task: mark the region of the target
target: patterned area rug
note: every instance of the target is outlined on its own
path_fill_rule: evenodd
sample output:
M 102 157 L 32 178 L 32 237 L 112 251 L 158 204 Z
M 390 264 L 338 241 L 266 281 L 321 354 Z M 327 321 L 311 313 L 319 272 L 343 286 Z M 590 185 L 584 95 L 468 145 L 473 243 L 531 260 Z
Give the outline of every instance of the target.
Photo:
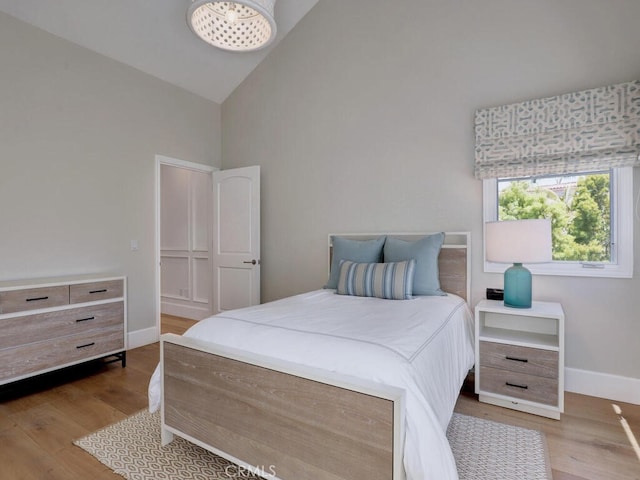
M 552 480 L 552 477 L 545 436 L 542 432 L 508 425 L 478 418 L 454 413 L 447 430 L 447 435 L 457 464 L 460 480 Z
M 221 458 L 179 437 L 165 447 L 160 446 L 160 414 L 150 414 L 145 410 L 74 442 L 116 473 L 128 480 L 219 480 L 239 479 L 262 480 L 258 476 Z M 460 480 L 551 480 L 544 435 L 539 432 L 454 413 L 447 432 L 458 467 Z M 267 478 L 270 472 L 264 471 Z

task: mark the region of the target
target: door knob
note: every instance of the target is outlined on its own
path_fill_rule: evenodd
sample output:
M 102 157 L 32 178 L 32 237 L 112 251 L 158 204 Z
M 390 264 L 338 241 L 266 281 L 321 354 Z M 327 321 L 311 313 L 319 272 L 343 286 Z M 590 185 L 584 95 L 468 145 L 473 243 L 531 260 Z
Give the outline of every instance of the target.
M 254 260 L 248 261 L 243 261 L 244 264 L 250 264 L 255 265 L 260 263 L 260 261 L 258 260 L 252 259 Z

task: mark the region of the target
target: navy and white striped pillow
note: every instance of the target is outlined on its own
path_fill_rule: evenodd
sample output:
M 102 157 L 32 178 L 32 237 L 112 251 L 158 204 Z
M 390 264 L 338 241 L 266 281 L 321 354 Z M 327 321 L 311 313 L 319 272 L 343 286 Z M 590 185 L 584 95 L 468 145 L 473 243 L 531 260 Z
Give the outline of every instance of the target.
M 412 298 L 416 260 L 412 259 L 407 261 L 384 263 L 358 263 L 350 261 L 341 261 L 340 266 L 337 293 L 344 295 L 364 296 L 398 300 L 408 299 Z

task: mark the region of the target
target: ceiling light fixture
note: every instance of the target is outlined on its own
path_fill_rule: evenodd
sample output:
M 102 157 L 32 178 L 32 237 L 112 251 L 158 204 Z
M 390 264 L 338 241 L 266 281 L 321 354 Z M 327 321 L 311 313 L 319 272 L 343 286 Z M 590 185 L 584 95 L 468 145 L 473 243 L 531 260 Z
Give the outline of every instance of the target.
M 187 21 L 192 31 L 204 41 L 214 46 L 225 50 L 236 51 L 251 51 L 266 47 L 273 41 L 276 35 L 276 25 L 274 17 L 274 5 L 276 0 L 241 0 L 233 2 L 221 1 L 194 0 L 188 10 L 187 15 Z

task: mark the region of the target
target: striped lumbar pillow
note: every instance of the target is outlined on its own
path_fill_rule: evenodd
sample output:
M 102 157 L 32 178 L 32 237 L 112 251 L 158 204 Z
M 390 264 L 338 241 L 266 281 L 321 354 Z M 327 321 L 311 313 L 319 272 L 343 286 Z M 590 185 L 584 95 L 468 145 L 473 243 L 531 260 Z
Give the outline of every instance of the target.
M 340 265 L 337 294 L 374 297 L 399 300 L 412 298 L 415 267 L 415 259 L 405 261 L 385 263 L 357 263 L 350 261 L 342 261 Z

